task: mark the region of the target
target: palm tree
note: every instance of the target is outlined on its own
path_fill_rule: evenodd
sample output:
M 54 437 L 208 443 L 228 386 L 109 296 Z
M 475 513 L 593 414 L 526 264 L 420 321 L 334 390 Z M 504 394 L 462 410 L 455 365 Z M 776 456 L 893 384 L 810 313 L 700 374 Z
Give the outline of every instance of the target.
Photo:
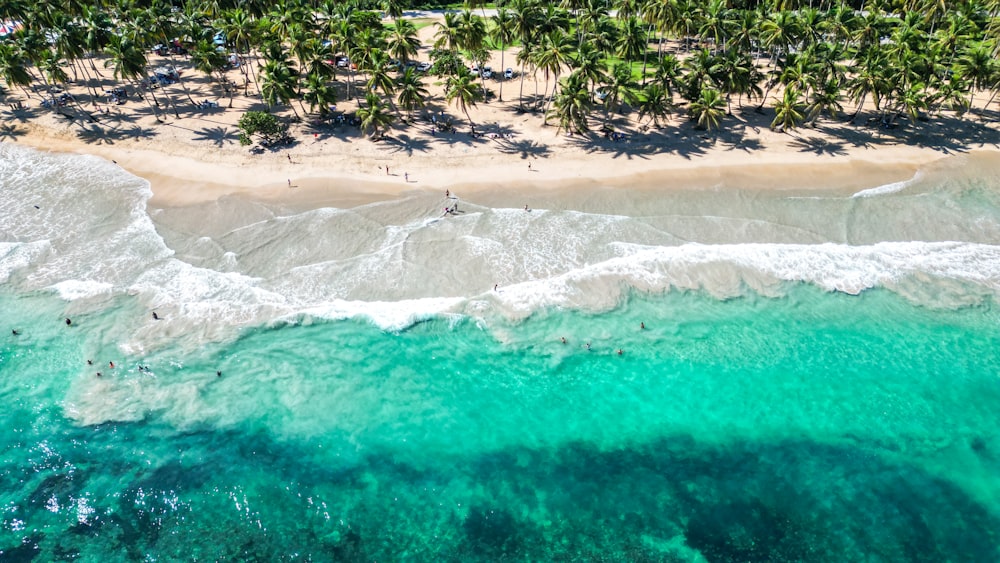
M 395 82 L 389 74 L 390 64 L 389 55 L 383 51 L 374 51 L 370 62 L 370 66 L 364 70 L 370 76 L 366 86 L 371 93 L 379 89 L 385 97 L 390 100 L 395 88 Z
M 799 34 L 798 22 L 793 12 L 780 11 L 770 15 L 761 24 L 761 39 L 764 45 L 771 49 L 772 56 L 779 53 L 783 55 L 788 52 L 789 47 L 797 42 Z
M 80 21 L 84 31 L 83 44 L 87 51 L 91 69 L 98 74 L 100 74 L 96 66 L 93 61 L 93 54 L 102 51 L 110 40 L 111 34 L 112 23 L 106 12 L 99 8 L 85 5 L 81 7 L 81 14 Z
M 603 102 L 605 107 L 605 122 L 610 121 L 610 113 L 619 108 L 621 102 L 632 104 L 638 100 L 635 91 L 639 87 L 632 77 L 631 67 L 625 63 L 616 63 L 612 69 L 610 76 L 610 80 L 601 88 L 604 98 Z
M 605 60 L 595 46 L 589 43 L 581 43 L 578 47 L 573 56 L 571 63 L 574 74 L 580 74 L 590 85 L 591 92 L 593 93 L 598 82 L 603 82 L 607 80 L 607 66 Z
M 724 108 L 725 104 L 723 99 L 719 91 L 712 88 L 705 88 L 700 93 L 697 99 L 690 105 L 689 110 L 690 114 L 697 124 L 697 128 L 702 129 L 710 130 L 719 128 L 721 121 L 725 114 Z
M 546 115 L 546 122 L 549 117 L 557 118 L 559 125 L 557 131 L 566 130 L 570 132 L 583 133 L 589 130 L 588 119 L 592 104 L 592 97 L 588 90 L 585 78 L 578 74 L 572 74 L 564 80 L 558 96 L 554 99 L 553 108 Z
M 223 12 L 221 18 L 216 24 L 225 35 L 228 42 L 232 44 L 238 54 L 247 54 L 252 60 L 250 65 L 241 65 L 241 72 L 249 74 L 249 79 L 244 82 L 244 95 L 247 95 L 250 80 L 252 80 L 259 95 L 260 87 L 256 74 L 255 68 L 258 64 L 256 52 L 253 46 L 257 36 L 257 29 L 254 20 L 250 17 L 249 13 L 241 8 L 235 8 Z
M 321 118 L 325 118 L 329 114 L 330 110 L 336 103 L 336 93 L 334 88 L 330 86 L 326 79 L 320 75 L 311 73 L 307 75 L 305 92 L 303 94 L 304 101 L 309 104 L 309 109 L 312 113 L 317 110 Z
M 525 74 L 525 67 L 530 64 L 534 70 L 534 62 L 536 58 L 537 47 L 532 44 L 522 44 L 521 48 L 517 55 L 517 60 L 520 65 L 520 77 L 519 100 L 519 108 L 523 111 L 523 89 Z M 536 84 L 536 96 L 537 94 L 537 82 Z
M 269 47 L 265 62 L 261 69 L 262 81 L 261 85 L 262 97 L 269 107 L 281 103 L 289 105 L 298 119 L 298 114 L 291 102 L 295 95 L 298 79 L 298 72 L 291 60 L 280 46 L 273 45 Z
M 435 25 L 437 31 L 434 36 L 435 40 L 433 44 L 434 48 L 445 48 L 451 51 L 458 51 L 463 45 L 463 36 L 458 15 L 452 12 L 445 12 L 443 22 L 436 22 Z
M 775 98 L 773 107 L 774 107 L 776 115 L 770 126 L 772 130 L 780 125 L 783 132 L 787 132 L 795 128 L 804 118 L 802 112 L 803 108 L 800 98 L 800 93 L 794 86 L 786 88 L 781 99 Z
M 813 91 L 812 100 L 807 109 L 807 120 L 813 124 L 820 114 L 826 113 L 830 119 L 836 120 L 843 110 L 843 106 L 840 102 L 841 92 L 841 87 L 840 83 L 834 80 L 829 80 Z
M 366 105 L 358 109 L 357 116 L 361 121 L 361 127 L 362 131 L 367 133 L 376 140 L 382 138 L 388 128 L 395 119 L 386 107 L 383 101 L 374 92 L 368 92 L 365 97 Z
M 417 108 L 423 107 L 429 95 L 428 90 L 424 87 L 419 74 L 411 67 L 407 67 L 398 83 L 398 89 L 397 100 L 401 108 L 407 111 L 408 119 L 412 116 L 412 111 Z
M 672 105 L 667 96 L 667 92 L 662 85 L 656 82 L 650 82 L 641 90 L 639 98 L 639 119 L 649 116 L 651 121 L 656 127 L 660 127 L 660 119 L 669 115 Z
M 138 48 L 134 42 L 121 35 L 112 35 L 105 48 L 105 52 L 108 57 L 104 62 L 104 66 L 113 68 L 114 79 L 125 80 L 132 84 L 136 90 L 135 82 L 145 76 L 147 61 L 144 53 Z M 160 121 L 159 113 L 150 101 L 143 96 L 158 121 Z
M 621 33 L 615 46 L 617 56 L 627 61 L 635 61 L 646 52 L 647 40 L 643 23 L 637 17 L 631 17 L 624 20 L 621 25 Z
M 29 100 L 31 97 L 26 88 L 32 83 L 32 78 L 25 64 L 25 60 L 20 51 L 16 46 L 10 43 L 0 43 L 0 76 L 2 76 L 9 87 L 19 87 Z
M 955 70 L 961 77 L 968 81 L 970 86 L 969 107 L 972 108 L 976 90 L 983 90 L 996 88 L 998 80 L 998 65 L 992 54 L 991 46 L 985 42 L 976 42 L 969 45 L 956 61 Z
M 555 30 L 544 37 L 541 47 L 535 54 L 534 63 L 541 70 L 546 80 L 543 96 L 548 89 L 550 74 L 557 82 L 563 68 L 569 66 L 572 57 L 573 41 L 571 36 L 561 30 Z M 550 103 L 557 87 L 554 85 L 549 98 Z
M 505 68 L 505 57 L 507 45 L 512 42 L 515 36 L 515 31 L 513 14 L 506 8 L 501 6 L 497 10 L 496 14 L 491 18 L 492 26 L 490 30 L 490 38 L 500 44 L 501 58 L 501 73 Z M 500 81 L 498 101 L 503 102 L 502 92 L 504 81 Z
M 408 20 L 401 19 L 395 21 L 393 29 L 388 37 L 387 47 L 392 57 L 404 64 L 416 56 L 419 51 L 420 45 L 415 26 Z
M 713 54 L 721 44 L 722 51 L 726 50 L 726 42 L 735 26 L 732 20 L 728 9 L 724 0 L 709 0 L 708 4 L 701 12 L 701 24 L 699 29 L 699 33 L 703 40 L 711 40 L 713 44 Z
M 468 107 L 475 107 L 477 102 L 483 100 L 483 94 L 480 86 L 475 83 L 473 75 L 466 73 L 450 76 L 446 82 L 446 90 L 445 95 L 447 103 L 455 102 L 468 119 L 470 126 L 474 128 L 474 124 L 468 112 Z

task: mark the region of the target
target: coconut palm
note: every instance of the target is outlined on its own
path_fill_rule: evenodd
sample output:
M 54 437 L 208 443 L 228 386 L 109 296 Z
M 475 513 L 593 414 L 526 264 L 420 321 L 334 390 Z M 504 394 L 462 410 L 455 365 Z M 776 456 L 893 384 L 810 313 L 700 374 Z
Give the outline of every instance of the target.
M 0 43 L 0 76 L 2 76 L 9 87 L 19 87 L 29 100 L 31 97 L 26 88 L 32 83 L 32 78 L 25 64 L 26 60 L 23 56 L 18 48 L 13 43 Z
M 637 102 L 636 90 L 638 86 L 632 76 L 631 67 L 625 63 L 616 63 L 613 67 L 608 80 L 600 89 L 604 97 L 603 101 L 605 108 L 605 120 L 609 121 L 611 112 L 617 110 L 622 102 L 633 104 Z
M 397 87 L 397 100 L 401 108 L 407 111 L 408 118 L 412 116 L 412 110 L 425 106 L 425 101 L 429 95 L 428 90 L 424 87 L 419 74 L 411 67 L 407 67 L 399 81 Z
M 671 109 L 671 103 L 668 97 L 666 89 L 660 84 L 656 82 L 651 82 L 641 89 L 639 96 L 639 119 L 649 116 L 651 124 L 660 128 L 660 119 L 668 116 Z
M 312 74 L 307 75 L 303 97 L 304 101 L 309 105 L 310 112 L 318 112 L 321 118 L 325 118 L 330 113 L 330 109 L 336 105 L 336 91 L 322 75 Z
M 357 116 L 361 121 L 361 130 L 377 140 L 382 138 L 388 128 L 396 118 L 390 112 L 381 98 L 372 92 L 366 94 L 364 106 L 359 108 L 357 112 Z
M 725 103 L 719 91 L 712 88 L 704 88 L 696 99 L 691 104 L 689 108 L 689 113 L 694 120 L 696 120 L 697 128 L 707 130 L 718 129 L 725 114 L 724 107 Z
M 412 60 L 419 52 L 420 44 L 415 26 L 408 20 L 402 19 L 395 21 L 392 31 L 388 35 L 387 43 L 388 51 L 392 57 L 404 64 L 408 61 Z
M 105 53 L 108 57 L 104 63 L 104 67 L 113 69 L 113 75 L 115 79 L 128 81 L 136 89 L 135 82 L 145 77 L 147 62 L 145 55 L 134 42 L 121 35 L 113 35 L 105 47 Z M 159 113 L 146 97 L 142 96 L 149 106 L 157 120 L 160 121 Z M 150 93 L 156 102 L 155 95 Z
M 955 65 L 955 70 L 963 79 L 967 80 L 971 87 L 969 93 L 969 107 L 973 109 L 974 97 L 976 91 L 996 88 L 998 81 L 998 62 L 993 58 L 991 46 L 985 42 L 976 42 L 969 45 L 958 58 Z
M 807 115 L 807 119 L 810 123 L 814 123 L 819 116 L 825 112 L 830 119 L 836 120 L 844 109 L 840 102 L 841 94 L 841 84 L 834 80 L 829 80 L 813 91 L 811 101 L 809 105 L 806 109 Z
M 783 132 L 787 132 L 795 128 L 804 118 L 800 92 L 793 86 L 785 89 L 781 99 L 775 98 L 773 106 L 775 110 L 775 117 L 770 126 L 772 130 L 779 126 Z
M 572 59 L 574 45 L 572 36 L 558 29 L 545 36 L 539 49 L 535 52 L 534 61 L 537 68 L 541 70 L 546 81 L 543 93 L 548 90 L 548 86 L 550 75 L 557 82 L 564 67 L 568 67 Z M 554 84 L 549 99 L 550 104 L 556 88 Z
M 617 56 L 628 61 L 637 61 L 639 57 L 645 53 L 647 42 L 645 27 L 642 21 L 636 17 L 630 17 L 621 22 L 621 32 L 615 47 Z
M 216 24 L 225 35 L 228 42 L 233 45 L 238 54 L 247 54 L 251 59 L 251 65 L 241 65 L 241 72 L 248 73 L 249 79 L 244 81 L 244 95 L 246 95 L 251 79 L 259 95 L 260 88 L 255 69 L 258 65 L 256 51 L 253 47 L 257 38 L 257 28 L 255 23 L 248 12 L 241 8 L 222 11 L 221 17 Z
M 392 67 L 389 59 L 389 55 L 382 50 L 373 52 L 369 67 L 363 70 L 370 76 L 366 86 L 371 93 L 379 89 L 385 97 L 389 100 L 395 89 L 395 82 L 389 74 Z
M 453 51 L 458 51 L 463 45 L 463 33 L 461 27 L 461 23 L 458 14 L 451 12 L 446 12 L 442 22 L 436 22 L 435 26 L 437 30 L 434 36 L 435 40 L 433 44 L 434 48 L 444 48 Z
M 480 85 L 476 84 L 473 75 L 468 73 L 459 73 L 461 74 L 450 76 L 446 82 L 446 87 L 445 96 L 446 100 L 450 105 L 453 101 L 457 106 L 466 116 L 471 126 L 475 126 L 468 112 L 468 107 L 475 107 L 477 102 L 482 101 L 483 97 L 483 93 Z
M 571 64 L 574 73 L 583 77 L 590 85 L 590 90 L 593 93 L 597 83 L 607 81 L 607 64 L 596 47 L 589 43 L 581 43 L 572 57 Z
M 588 89 L 585 77 L 580 74 L 572 74 L 564 80 L 558 95 L 554 100 L 552 109 L 546 115 L 546 120 L 551 117 L 558 120 L 558 131 L 566 130 L 572 133 L 583 133 L 589 130 L 588 119 L 592 104 L 592 97 Z
M 461 48 L 470 51 L 474 51 L 483 48 L 487 35 L 485 20 L 467 9 L 461 12 L 458 16 L 458 20 L 459 40 Z
M 261 90 L 263 99 L 269 108 L 280 103 L 289 105 L 298 119 L 298 114 L 290 100 L 295 99 L 298 79 L 298 73 L 287 54 L 281 47 L 272 48 L 261 69 Z M 278 55 L 271 59 L 272 55 Z
M 501 58 L 501 71 L 506 68 L 505 61 L 506 47 L 515 39 L 515 31 L 513 13 L 506 8 L 501 6 L 497 10 L 496 14 L 491 19 L 492 26 L 489 33 L 491 39 L 500 44 Z M 503 102 L 502 93 L 504 81 L 500 81 L 498 101 Z

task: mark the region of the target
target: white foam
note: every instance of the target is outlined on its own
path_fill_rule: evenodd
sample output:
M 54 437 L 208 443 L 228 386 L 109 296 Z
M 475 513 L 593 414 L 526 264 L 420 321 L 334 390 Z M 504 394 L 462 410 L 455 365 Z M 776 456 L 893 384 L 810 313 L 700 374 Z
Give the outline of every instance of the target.
M 506 287 L 496 295 L 501 307 L 514 316 L 523 316 L 544 307 L 583 307 L 599 309 L 616 305 L 625 287 L 655 292 L 673 289 L 703 290 L 722 298 L 737 295 L 750 288 L 768 295 L 782 282 L 810 283 L 825 290 L 854 294 L 876 287 L 894 288 L 909 277 L 919 277 L 926 283 L 933 283 L 934 278 L 968 284 L 990 293 L 1000 292 L 1000 246 L 954 242 L 889 242 L 865 246 L 855 246 L 829 243 L 816 245 L 770 244 L 717 245 L 687 244 L 681 246 L 645 248 L 624 256 L 570 271 L 550 279 L 530 281 Z
M 913 177 L 907 180 L 883 185 L 863 190 L 856 193 L 851 196 L 853 198 L 865 198 L 896 193 L 901 191 L 919 181 L 922 177 L 922 173 L 918 170 Z
M 66 280 L 55 284 L 50 288 L 57 292 L 62 299 L 69 301 L 80 299 L 84 299 L 102 295 L 110 294 L 113 288 L 112 284 L 90 280 Z
M 402 330 L 419 322 L 447 313 L 461 313 L 463 305 L 467 302 L 467 298 L 426 298 L 395 301 L 355 301 L 337 300 L 304 309 L 301 313 L 331 320 L 338 320 L 352 318 L 367 318 L 382 330 L 393 331 Z
M 45 240 L 28 243 L 8 243 L 0 242 L 0 282 L 6 283 L 14 272 L 23 269 L 36 262 L 51 248 L 51 244 Z

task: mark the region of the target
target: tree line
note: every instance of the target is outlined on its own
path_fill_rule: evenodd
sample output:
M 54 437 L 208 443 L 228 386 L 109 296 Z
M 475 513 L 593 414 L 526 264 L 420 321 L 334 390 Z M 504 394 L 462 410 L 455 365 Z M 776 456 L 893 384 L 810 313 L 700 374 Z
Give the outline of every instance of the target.
M 488 14 L 481 0 L 468 0 L 463 10 L 449 12 L 435 25 L 428 74 L 413 65 L 421 45 L 414 22 L 402 16 L 407 6 L 398 0 L 369 1 L 291 0 L 280 2 L 213 0 L 182 2 L 127 0 L 89 4 L 74 0 L 7 0 L 0 9 L 0 18 L 22 22 L 22 29 L 0 40 L 0 71 L 7 88 L 41 96 L 70 81 L 86 84 L 95 97 L 102 69 L 143 95 L 158 118 L 163 107 L 178 113 L 176 96 L 195 103 L 179 76 L 180 92 L 161 91 L 162 105 L 151 85 L 149 50 L 158 44 L 189 57 L 194 67 L 225 86 L 231 100 L 240 86 L 225 83 L 230 51 L 241 56 L 245 96 L 257 96 L 269 107 L 289 108 L 295 116 L 328 117 L 339 99 L 359 99 L 358 117 L 365 132 L 380 136 L 397 120 L 408 118 L 430 100 L 426 79 L 431 74 L 444 85 L 444 99 L 472 121 L 469 110 L 495 94 L 482 73 L 470 73 L 470 65 L 482 66 L 495 51 L 517 68 L 517 105 L 566 131 L 584 133 L 596 123 L 609 123 L 624 104 L 637 110 L 639 121 L 658 128 L 671 113 L 684 113 L 704 129 L 720 129 L 735 106 L 774 111 L 772 127 L 786 130 L 821 119 L 853 119 L 868 109 L 883 126 L 943 111 L 982 112 L 994 101 L 1000 81 L 997 59 L 1000 0 L 869 0 L 861 4 L 826 0 L 773 0 L 764 2 L 713 0 L 563 0 L 561 4 L 529 0 L 506 0 Z M 524 77 L 535 77 L 533 91 L 525 93 Z M 506 80 L 499 81 L 496 94 L 502 102 Z M 842 115 L 848 101 L 857 109 L 849 116 Z M 349 64 L 337 64 L 340 55 L 349 57 Z

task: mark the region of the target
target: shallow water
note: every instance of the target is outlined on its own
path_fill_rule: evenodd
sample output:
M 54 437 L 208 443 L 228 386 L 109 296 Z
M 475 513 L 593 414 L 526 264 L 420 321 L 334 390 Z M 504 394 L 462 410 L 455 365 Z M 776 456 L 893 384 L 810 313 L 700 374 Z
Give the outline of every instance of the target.
M 38 154 L 0 144 L 1 175 L 0 183 L 0 392 L 0 548 L 3 560 L 391 560 L 828 561 L 996 560 L 1000 501 L 1000 337 L 996 331 L 1000 216 L 995 169 L 988 160 L 972 156 L 923 171 L 906 186 L 863 192 L 751 192 L 728 188 L 706 192 L 599 191 L 528 212 L 461 202 L 462 215 L 440 218 L 441 195 L 423 194 L 348 210 L 290 211 L 232 198 L 198 209 L 146 209 L 146 184 L 97 159 Z

